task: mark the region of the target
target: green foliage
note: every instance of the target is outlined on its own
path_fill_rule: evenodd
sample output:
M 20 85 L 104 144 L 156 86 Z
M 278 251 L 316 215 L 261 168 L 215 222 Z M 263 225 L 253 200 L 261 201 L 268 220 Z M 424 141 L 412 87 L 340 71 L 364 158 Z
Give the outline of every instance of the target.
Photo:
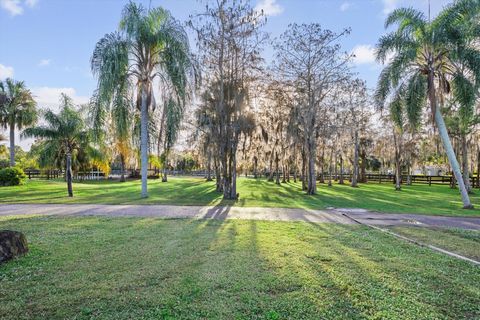
M 162 167 L 161 158 L 160 160 L 157 156 L 150 154 L 149 157 L 149 166 L 153 167 L 160 168 Z
M 0 185 L 5 186 L 16 186 L 24 184 L 27 178 L 24 172 L 21 168 L 15 167 L 8 167 L 0 170 Z
M 177 161 L 177 164 L 175 168 L 177 170 L 186 172 L 190 172 L 199 167 L 198 161 L 190 154 L 188 152 L 187 154 L 183 154 L 180 159 L 180 160 Z
M 9 167 L 9 160 L 7 159 L 0 159 L 0 169 L 4 168 Z

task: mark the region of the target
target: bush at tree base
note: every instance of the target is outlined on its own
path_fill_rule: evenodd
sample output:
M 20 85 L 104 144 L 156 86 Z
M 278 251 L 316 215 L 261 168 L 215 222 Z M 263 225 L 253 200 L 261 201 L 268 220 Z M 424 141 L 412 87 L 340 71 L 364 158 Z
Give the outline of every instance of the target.
M 23 170 L 17 167 L 6 167 L 8 168 L 1 169 L 0 172 L 0 186 L 12 186 L 21 185 L 25 182 L 27 177 L 26 176 Z

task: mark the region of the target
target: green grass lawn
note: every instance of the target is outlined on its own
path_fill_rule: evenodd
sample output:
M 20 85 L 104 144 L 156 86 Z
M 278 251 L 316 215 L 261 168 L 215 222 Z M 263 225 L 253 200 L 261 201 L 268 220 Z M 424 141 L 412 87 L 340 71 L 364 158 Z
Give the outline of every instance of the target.
M 65 217 L 0 217 L 0 229 L 14 229 L 26 233 L 31 249 L 28 255 L 0 266 L 0 319 L 280 319 L 478 319 L 480 315 L 480 267 L 404 242 L 384 233 L 364 227 L 300 222 L 276 222 L 225 220 L 171 220 L 147 218 Z
M 238 182 L 239 202 L 222 201 L 222 196 L 216 192 L 214 182 L 206 182 L 200 178 L 171 178 L 166 184 L 158 180 L 149 180 L 149 199 L 140 199 L 140 181 L 136 180 L 123 183 L 116 181 L 107 181 L 74 183 L 74 199 L 66 198 L 66 184 L 61 181 L 31 180 L 25 186 L 13 187 L 0 187 L 0 203 L 93 203 L 116 204 L 155 204 L 200 205 L 232 204 L 238 206 L 283 207 L 318 209 L 329 207 L 353 207 L 393 213 L 411 213 L 441 215 L 480 216 L 480 202 L 479 189 L 471 198 L 476 210 L 463 210 L 460 196 L 457 190 L 453 190 L 446 186 L 424 185 L 404 186 L 401 192 L 394 191 L 392 184 L 381 184 L 375 183 L 361 184 L 359 188 L 352 188 L 347 185 L 341 185 L 335 184 L 330 188 L 323 184 L 318 186 L 318 195 L 312 196 L 306 196 L 300 189 L 300 183 L 289 183 L 276 185 L 263 179 L 240 178 Z
M 423 243 L 433 245 L 459 254 L 471 258 L 480 262 L 480 231 L 474 230 L 467 230 L 452 228 L 436 228 L 412 227 L 397 226 L 388 228 L 394 232 Z

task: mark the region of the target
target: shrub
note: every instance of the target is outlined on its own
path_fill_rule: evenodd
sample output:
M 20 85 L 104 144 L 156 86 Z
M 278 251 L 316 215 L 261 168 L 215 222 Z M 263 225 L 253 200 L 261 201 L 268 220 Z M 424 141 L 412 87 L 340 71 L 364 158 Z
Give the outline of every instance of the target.
M 8 167 L 9 167 L 9 160 L 7 159 L 0 159 L 0 169 L 2 169 Z
M 5 186 L 11 186 L 20 185 L 24 183 L 26 179 L 26 176 L 23 170 L 17 167 L 6 167 L 8 168 L 1 169 L 0 172 L 0 185 Z

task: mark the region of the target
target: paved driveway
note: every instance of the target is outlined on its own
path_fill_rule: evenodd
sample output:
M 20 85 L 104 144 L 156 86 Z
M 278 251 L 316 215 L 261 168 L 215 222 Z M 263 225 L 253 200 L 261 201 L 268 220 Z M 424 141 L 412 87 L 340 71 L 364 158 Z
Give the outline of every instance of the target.
M 36 214 L 43 215 L 63 215 L 86 216 L 93 215 L 125 217 L 123 216 L 148 217 L 177 218 L 218 219 L 245 219 L 279 221 L 304 221 L 318 223 L 330 223 L 353 224 L 357 223 L 350 217 L 363 223 L 380 226 L 405 225 L 445 227 L 453 227 L 480 230 L 480 218 L 434 216 L 407 214 L 388 214 L 372 212 L 361 209 L 340 209 L 316 210 L 285 208 L 242 207 L 222 206 L 182 206 L 160 205 L 131 205 L 71 204 L 12 204 L 8 205 L 0 205 L 0 216 Z

